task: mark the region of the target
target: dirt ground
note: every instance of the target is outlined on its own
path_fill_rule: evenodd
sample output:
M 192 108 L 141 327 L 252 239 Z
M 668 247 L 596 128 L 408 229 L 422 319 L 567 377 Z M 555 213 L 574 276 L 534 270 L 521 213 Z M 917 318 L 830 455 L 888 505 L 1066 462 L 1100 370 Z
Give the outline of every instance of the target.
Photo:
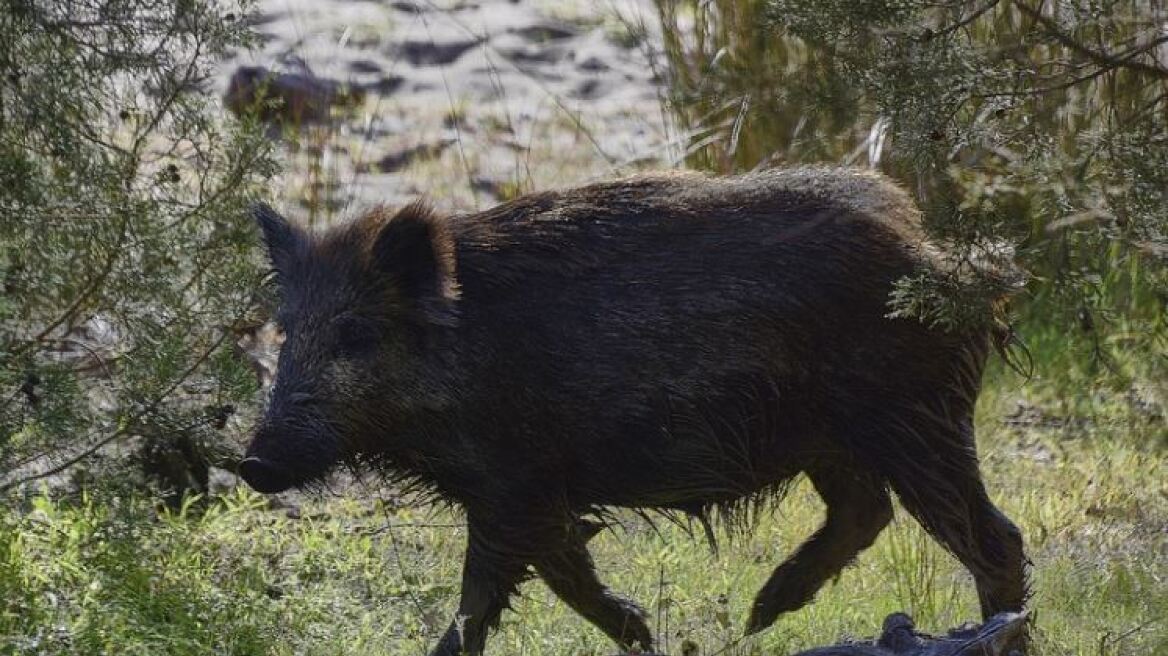
M 273 129 L 289 156 L 284 177 L 274 195 L 284 210 L 312 222 L 335 220 L 376 203 L 403 204 L 425 194 L 439 208 L 465 210 L 487 207 L 528 190 L 573 184 L 671 165 L 677 150 L 659 101 L 663 90 L 656 59 L 656 20 L 651 6 L 641 0 L 560 3 L 547 0 L 390 1 L 316 0 L 262 0 L 253 21 L 264 42 L 255 51 L 239 53 L 224 61 L 218 84 L 226 91 L 230 76 L 242 67 L 253 66 L 342 84 L 359 96 L 355 106 L 334 108 L 329 119 Z

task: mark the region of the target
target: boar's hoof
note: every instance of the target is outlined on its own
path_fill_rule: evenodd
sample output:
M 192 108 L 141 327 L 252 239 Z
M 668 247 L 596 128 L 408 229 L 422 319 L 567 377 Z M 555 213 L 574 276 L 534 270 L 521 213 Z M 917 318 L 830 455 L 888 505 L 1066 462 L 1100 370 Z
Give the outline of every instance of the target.
M 284 491 L 293 486 L 292 476 L 289 471 L 271 462 L 254 457 L 246 457 L 239 463 L 238 470 L 240 475 L 248 485 L 258 492 L 265 494 L 270 494 Z

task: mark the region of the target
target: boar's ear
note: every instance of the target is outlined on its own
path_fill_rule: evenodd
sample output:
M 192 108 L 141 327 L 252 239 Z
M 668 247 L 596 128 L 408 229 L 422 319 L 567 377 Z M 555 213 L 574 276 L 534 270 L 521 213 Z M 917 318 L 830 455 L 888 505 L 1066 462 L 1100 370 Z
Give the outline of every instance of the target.
M 256 202 L 251 207 L 252 215 L 260 227 L 273 266 L 279 276 L 285 275 L 293 265 L 293 261 L 297 253 L 303 246 L 305 237 L 302 232 L 268 205 L 261 202 Z
M 398 293 L 409 302 L 422 319 L 431 323 L 447 326 L 456 326 L 458 290 L 453 239 L 444 221 L 425 202 L 417 201 L 408 205 L 384 222 L 374 239 L 371 251 L 371 259 L 375 267 L 390 276 Z

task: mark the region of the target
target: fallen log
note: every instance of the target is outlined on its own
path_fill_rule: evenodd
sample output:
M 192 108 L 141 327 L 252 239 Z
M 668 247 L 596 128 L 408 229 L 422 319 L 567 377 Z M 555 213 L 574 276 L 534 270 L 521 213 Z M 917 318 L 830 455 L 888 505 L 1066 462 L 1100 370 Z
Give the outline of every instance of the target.
M 918 632 L 911 617 L 903 613 L 893 613 L 884 619 L 881 637 L 865 641 L 848 641 L 798 652 L 789 656 L 1023 656 L 1028 622 L 1028 612 L 1016 613 L 999 613 L 981 625 L 968 625 L 953 629 L 943 636 L 935 636 Z M 690 656 L 700 653 L 697 645 L 688 641 L 681 648 L 681 656 Z M 666 656 L 658 653 L 633 652 L 642 656 Z
M 904 613 L 892 613 L 884 621 L 881 635 L 877 640 L 862 642 L 849 642 L 802 651 L 792 656 L 1020 656 L 1027 627 L 1027 613 L 1001 613 L 991 618 L 983 624 L 953 629 L 943 636 L 934 636 L 916 631 L 913 620 Z

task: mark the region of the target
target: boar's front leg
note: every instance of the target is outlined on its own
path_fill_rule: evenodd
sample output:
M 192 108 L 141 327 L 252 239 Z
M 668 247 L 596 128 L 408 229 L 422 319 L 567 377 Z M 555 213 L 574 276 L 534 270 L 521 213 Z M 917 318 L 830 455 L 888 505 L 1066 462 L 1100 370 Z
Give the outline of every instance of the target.
M 480 520 L 472 515 L 468 519 L 468 541 L 463 570 L 458 615 L 430 656 L 476 656 L 483 653 L 487 633 L 497 625 L 502 610 L 507 608 L 509 599 L 526 574 L 528 564 L 523 558 L 509 554 L 497 537 L 489 522 Z
M 595 532 L 590 525 L 577 523 L 561 548 L 536 561 L 536 570 L 552 591 L 574 610 L 603 631 L 623 649 L 638 647 L 642 650 L 652 650 L 652 635 L 645 621 L 645 612 L 634 603 L 616 595 L 599 580 L 591 557 L 585 543 Z

